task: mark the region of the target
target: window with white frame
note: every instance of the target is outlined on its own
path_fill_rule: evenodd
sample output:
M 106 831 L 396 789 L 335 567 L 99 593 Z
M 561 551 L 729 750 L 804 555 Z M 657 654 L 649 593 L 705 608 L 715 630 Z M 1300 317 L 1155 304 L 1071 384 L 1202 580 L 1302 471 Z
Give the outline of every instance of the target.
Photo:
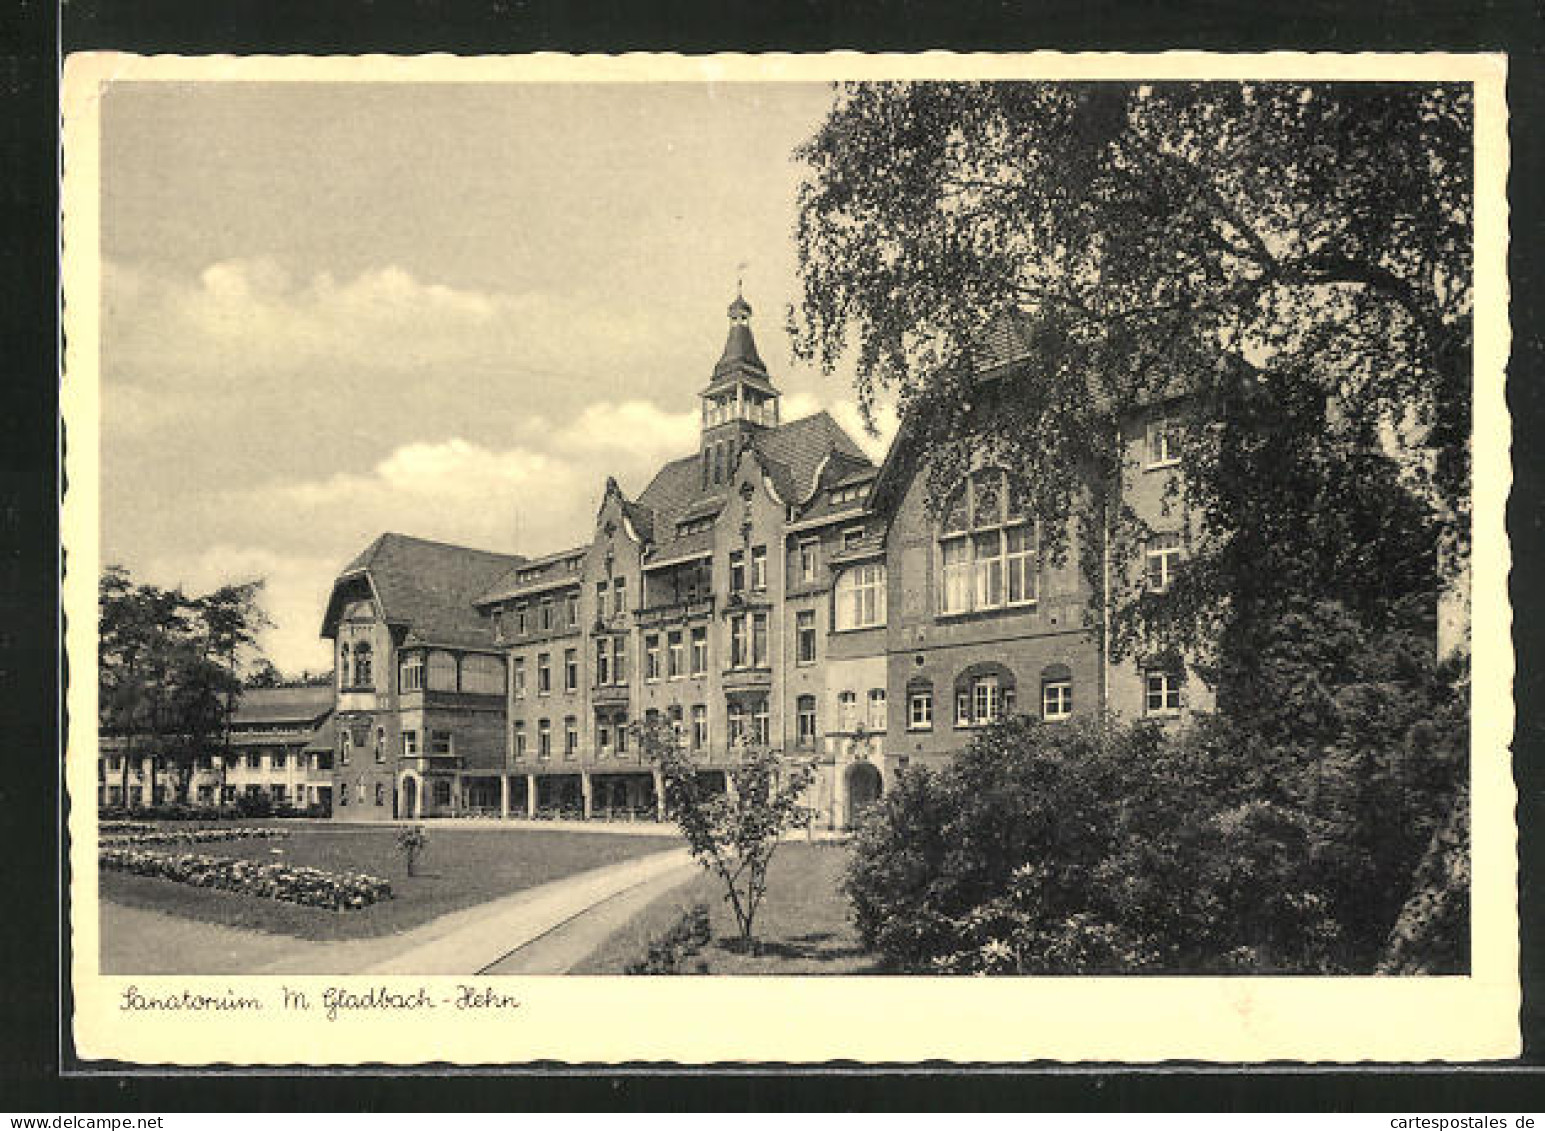
M 751 564 L 750 587 L 753 591 L 764 591 L 767 587 L 767 551 L 765 546 L 756 546 L 751 549 Z
M 749 712 L 745 703 L 738 700 L 732 700 L 728 705 L 727 714 L 728 736 L 729 743 L 732 747 L 748 740 Z
M 527 752 L 527 729 L 525 720 L 516 720 L 514 727 L 514 758 L 523 759 Z
M 1012 713 L 1014 706 L 1014 686 L 1012 678 L 1001 665 L 981 665 L 963 673 L 956 682 L 955 691 L 956 712 L 955 723 L 956 727 L 983 726 L 999 721 Z
M 579 622 L 579 594 L 576 590 L 567 594 L 565 600 L 565 624 L 569 627 L 576 627 Z
M 819 539 L 803 539 L 798 545 L 798 568 L 797 579 L 800 584 L 808 584 L 816 581 L 819 546 Z
M 577 719 L 573 716 L 566 716 L 564 723 L 564 756 L 566 760 L 572 760 L 576 758 L 578 751 L 579 734 L 577 724 Z
M 816 740 L 816 698 L 809 694 L 798 696 L 796 708 L 797 725 L 796 729 L 797 743 L 801 748 L 813 748 Z
M 745 668 L 749 662 L 747 619 L 743 613 L 728 618 L 727 629 L 729 637 L 729 645 L 730 667 L 735 668 Z
M 839 693 L 837 701 L 838 707 L 838 721 L 839 729 L 846 732 L 855 730 L 858 722 L 857 701 L 856 693 L 850 690 L 846 690 Z
M 691 742 L 693 751 L 699 751 L 707 748 L 709 739 L 707 707 L 699 703 L 691 708 L 692 727 Z
M 802 665 L 813 664 L 817 657 L 817 634 L 814 610 L 801 610 L 796 612 L 796 662 Z
M 731 594 L 738 594 L 744 592 L 746 579 L 745 570 L 745 559 L 743 551 L 736 550 L 731 552 L 729 556 L 729 590 Z
M 608 618 L 608 601 L 610 589 L 609 582 L 605 580 L 595 582 L 596 615 L 598 619 L 603 621 Z
M 1036 536 L 1017 491 L 1003 471 L 990 470 L 972 474 L 947 507 L 940 537 L 940 612 L 950 614 L 1032 605 L 1039 599 Z
M 770 744 L 770 713 L 768 696 L 760 696 L 753 703 L 753 721 L 752 740 L 755 745 L 766 746 Z
M 565 650 L 564 657 L 564 683 L 565 691 L 570 692 L 576 691 L 579 683 L 579 663 L 577 649 L 570 648 Z
M 612 747 L 612 728 L 606 715 L 598 719 L 596 726 L 596 744 L 599 758 L 604 759 L 610 756 Z
M 645 670 L 644 677 L 647 682 L 653 682 L 661 679 L 661 656 L 660 641 L 657 634 L 651 634 L 645 637 L 644 649 L 645 653 Z
M 882 688 L 874 688 L 869 690 L 867 697 L 867 728 L 871 731 L 883 731 L 887 729 L 886 706 L 886 691 Z
M 1161 533 L 1150 536 L 1145 547 L 1145 577 L 1147 588 L 1153 592 L 1162 592 L 1168 589 L 1177 575 L 1182 552 L 1180 535 L 1176 533 Z
M 690 654 L 691 676 L 701 676 L 706 674 L 708 667 L 708 634 L 706 626 L 696 626 L 691 629 L 691 650 Z
M 399 681 L 400 691 L 405 693 L 420 691 L 424 688 L 425 667 L 423 653 L 414 651 L 404 654 L 400 667 L 400 677 Z
M 1071 679 L 1047 679 L 1042 682 L 1042 718 L 1046 721 L 1062 721 L 1071 717 L 1073 706 L 1073 688 Z
M 908 730 L 927 730 L 932 728 L 933 708 L 933 692 L 931 686 L 916 684 L 908 688 Z
M 628 682 L 627 663 L 627 637 L 619 635 L 612 638 L 612 680 L 615 685 L 624 685 Z
M 602 637 L 595 640 L 596 674 L 595 678 L 597 686 L 605 686 L 611 684 L 611 643 L 608 638 Z
M 520 699 L 526 697 L 526 662 L 524 657 L 516 657 L 513 661 L 513 693 L 515 698 Z
M 542 598 L 539 607 L 539 627 L 541 631 L 546 632 L 551 630 L 554 622 L 553 613 L 553 601 L 549 598 Z
M 883 562 L 868 562 L 846 569 L 837 579 L 835 596 L 836 630 L 843 631 L 884 625 L 886 618 L 886 572 Z
M 752 666 L 760 668 L 769 666 L 769 616 L 767 612 L 757 612 L 751 615 L 751 658 Z
M 1173 717 L 1179 715 L 1181 708 L 1181 678 L 1176 671 L 1165 669 L 1145 671 L 1144 680 L 1145 685 L 1144 714 L 1150 717 Z
M 537 694 L 542 695 L 547 695 L 551 693 L 552 687 L 551 659 L 550 653 L 539 653 L 537 659 Z
M 384 728 L 378 726 L 375 733 L 374 752 L 374 758 L 377 763 L 384 763 L 386 756 L 386 732 Z
M 537 755 L 539 760 L 549 760 L 551 756 L 551 746 L 552 742 L 551 723 L 549 719 L 543 718 L 538 721 L 538 738 Z
M 527 603 L 521 602 L 515 606 L 515 630 L 517 634 L 522 636 L 528 634 L 530 627 L 529 608 Z
M 367 642 L 357 642 L 354 649 L 354 681 L 353 686 L 366 689 L 373 687 L 372 654 L 371 645 Z
M 1145 431 L 1146 468 L 1155 469 L 1176 466 L 1180 461 L 1180 435 L 1175 422 L 1166 418 L 1148 421 Z
M 685 676 L 685 644 L 682 630 L 671 630 L 667 637 L 667 672 L 668 678 L 677 679 Z

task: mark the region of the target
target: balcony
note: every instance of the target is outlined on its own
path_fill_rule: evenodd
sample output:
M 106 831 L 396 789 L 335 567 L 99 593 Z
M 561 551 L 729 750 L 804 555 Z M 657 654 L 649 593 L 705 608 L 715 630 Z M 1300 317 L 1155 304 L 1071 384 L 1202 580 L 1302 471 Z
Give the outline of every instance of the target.
M 711 617 L 715 606 L 715 599 L 711 594 L 700 598 L 642 607 L 635 610 L 635 620 L 640 627 L 644 627 Z
M 722 672 L 722 686 L 725 692 L 770 688 L 772 681 L 772 669 L 768 666 L 758 666 L 726 669 Z
M 629 685 L 625 684 L 592 685 L 591 694 L 592 703 L 597 706 L 625 706 L 629 701 Z

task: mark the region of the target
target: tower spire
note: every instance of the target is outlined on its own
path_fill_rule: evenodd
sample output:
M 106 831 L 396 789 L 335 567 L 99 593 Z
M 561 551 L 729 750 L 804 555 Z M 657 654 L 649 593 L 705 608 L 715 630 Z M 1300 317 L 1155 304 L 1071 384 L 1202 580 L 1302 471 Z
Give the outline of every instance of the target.
M 753 311 L 743 292 L 743 281 L 738 278 L 736 294 L 727 309 L 729 327 L 724 348 L 707 387 L 702 393 L 702 440 L 704 485 L 720 482 L 731 453 L 738 452 L 756 431 L 778 425 L 779 395 L 758 352 L 750 324 Z

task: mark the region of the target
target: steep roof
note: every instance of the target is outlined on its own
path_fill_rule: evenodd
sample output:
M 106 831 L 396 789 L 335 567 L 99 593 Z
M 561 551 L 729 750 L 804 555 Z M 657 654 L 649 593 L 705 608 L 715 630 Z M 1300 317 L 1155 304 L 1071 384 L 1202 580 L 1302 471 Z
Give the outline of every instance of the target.
M 492 626 L 477 613 L 472 603 L 502 575 L 525 561 L 524 557 L 437 542 L 394 533 L 383 534 L 345 568 L 339 582 L 352 573 L 367 574 L 387 622 L 408 626 L 407 642 L 478 646 L 493 644 Z M 337 582 L 324 621 L 323 635 L 327 635 L 338 614 Z
M 476 596 L 475 600 L 478 605 L 496 602 L 523 592 L 537 592 L 579 583 L 579 574 L 565 566 L 568 562 L 587 553 L 589 546 L 580 546 L 546 555 L 538 559 L 520 562 L 501 573 L 486 590 Z
M 234 726 L 292 721 L 298 723 L 315 721 L 333 708 L 334 688 L 328 684 L 288 687 L 243 689 L 231 719 Z

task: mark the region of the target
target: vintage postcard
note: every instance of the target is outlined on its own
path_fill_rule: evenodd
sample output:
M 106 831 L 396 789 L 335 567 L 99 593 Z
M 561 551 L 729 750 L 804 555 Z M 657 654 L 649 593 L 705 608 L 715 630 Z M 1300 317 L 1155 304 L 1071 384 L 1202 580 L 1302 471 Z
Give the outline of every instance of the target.
M 939 55 L 68 59 L 63 94 L 68 751 L 72 1041 L 85 1063 L 257 1065 L 1482 1061 L 1520 1052 L 1508 540 L 1507 58 L 1481 55 Z

